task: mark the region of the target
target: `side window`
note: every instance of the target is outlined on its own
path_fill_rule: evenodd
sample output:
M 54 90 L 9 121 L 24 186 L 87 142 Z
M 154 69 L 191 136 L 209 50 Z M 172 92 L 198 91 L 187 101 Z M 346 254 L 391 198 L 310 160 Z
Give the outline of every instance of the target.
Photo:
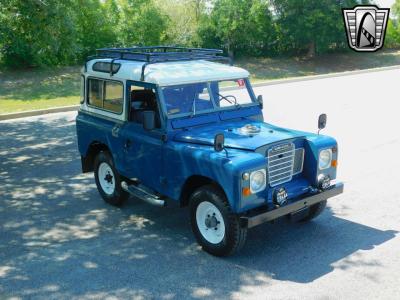
M 146 88 L 132 85 L 131 88 L 131 92 L 130 99 L 131 97 L 130 110 L 130 115 L 129 119 L 133 122 L 142 124 L 143 120 L 144 112 L 147 111 L 155 111 L 155 124 L 156 128 L 161 128 L 160 113 L 158 107 L 157 97 L 155 89 L 150 88 Z
M 100 108 L 103 108 L 103 100 L 102 102 L 103 96 L 103 81 L 101 80 L 93 79 L 89 79 L 88 82 L 89 88 L 88 103 L 93 106 Z
M 110 81 L 106 81 L 104 87 L 105 91 L 104 96 L 104 109 L 117 113 L 121 113 L 122 112 L 123 104 L 123 86 L 121 83 L 117 82 Z
M 96 79 L 88 79 L 88 101 L 89 105 L 112 112 L 117 113 L 122 113 L 123 109 L 123 84 L 119 82 L 102 80 Z

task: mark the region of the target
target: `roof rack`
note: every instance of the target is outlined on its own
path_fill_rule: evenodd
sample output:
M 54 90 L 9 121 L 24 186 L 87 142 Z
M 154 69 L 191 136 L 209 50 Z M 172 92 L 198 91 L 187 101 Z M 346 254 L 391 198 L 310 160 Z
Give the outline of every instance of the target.
M 144 72 L 147 65 L 156 63 L 169 62 L 199 60 L 215 60 L 228 61 L 232 66 L 232 60 L 228 57 L 222 56 L 223 51 L 218 49 L 192 48 L 168 46 L 151 46 L 147 47 L 114 48 L 102 48 L 96 50 L 97 54 L 87 58 L 86 63 L 92 59 L 105 58 L 111 58 L 110 76 L 114 75 L 113 68 L 113 64 L 115 60 L 119 60 L 140 61 L 145 62 L 142 67 L 141 77 L 141 81 L 144 81 Z

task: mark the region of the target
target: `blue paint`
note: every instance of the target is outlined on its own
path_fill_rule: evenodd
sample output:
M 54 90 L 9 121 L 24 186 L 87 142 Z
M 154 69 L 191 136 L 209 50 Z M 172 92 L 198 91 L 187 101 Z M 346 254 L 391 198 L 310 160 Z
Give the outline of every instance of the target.
M 249 106 L 224 110 L 218 109 L 193 116 L 167 117 L 162 95 L 158 92 L 159 86 L 126 81 L 126 96 L 130 93 L 131 84 L 156 90 L 159 110 L 161 114 L 161 128 L 150 131 L 144 130 L 142 125 L 128 121 L 119 121 L 80 110 L 76 121 L 79 150 L 82 157 L 87 157 L 90 146 L 94 143 L 106 145 L 111 153 L 117 170 L 122 175 L 128 178 L 138 178 L 144 185 L 173 200 L 180 201 L 184 184 L 193 176 L 203 176 L 213 181 L 222 188 L 234 212 L 242 213 L 260 206 L 272 207 L 272 196 L 275 189 L 285 187 L 291 200 L 310 192 L 310 187 L 315 187 L 317 178 L 320 173 L 328 174 L 332 179 L 336 179 L 336 167 L 322 171 L 318 170 L 318 157 L 321 149 L 337 147 L 336 140 L 326 136 L 282 128 L 262 122 L 262 112 L 257 103 L 248 81 L 246 83 L 254 103 Z M 264 191 L 247 197 L 242 196 L 242 188 L 249 185 L 242 178 L 243 173 L 267 168 L 268 161 L 267 152 L 270 147 L 288 141 L 294 143 L 296 148 L 305 148 L 304 166 L 302 173 L 295 175 L 291 181 L 273 188 L 268 185 Z M 224 133 L 227 152 L 215 152 L 212 144 L 216 133 Z M 253 135 L 243 134 L 240 128 L 249 124 L 260 128 L 260 132 Z M 337 150 L 333 155 L 333 159 L 337 159 Z M 129 103 L 126 103 L 126 110 L 129 110 Z

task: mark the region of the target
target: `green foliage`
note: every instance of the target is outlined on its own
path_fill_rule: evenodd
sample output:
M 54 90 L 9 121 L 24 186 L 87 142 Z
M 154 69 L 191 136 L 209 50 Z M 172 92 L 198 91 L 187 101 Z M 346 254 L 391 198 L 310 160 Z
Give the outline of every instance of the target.
M 0 0 L 0 64 L 10 66 L 29 66 L 62 65 L 78 63 L 97 49 L 103 47 L 164 44 L 203 47 L 223 48 L 232 56 L 269 56 L 279 54 L 307 54 L 311 56 L 330 51 L 336 51 L 347 48 L 341 8 L 354 6 L 361 3 L 367 4 L 370 0 L 135 0 Z M 386 47 L 400 47 L 400 0 L 397 0 L 392 9 L 392 20 L 388 23 Z
M 269 9 L 268 2 L 261 0 L 218 0 L 214 2 L 214 7 L 211 14 L 203 16 L 200 23 L 199 34 L 204 46 L 217 46 L 222 47 L 227 50 L 230 55 L 237 54 L 266 55 L 268 50 L 273 42 L 275 37 L 275 30 L 272 21 L 272 15 Z
M 76 49 L 76 42 L 74 38 L 76 32 L 76 28 L 73 22 L 73 12 L 71 9 L 71 0 L 60 1 L 54 0 L 41 1 L 37 0 L 0 0 L 0 38 L 2 42 L 1 49 L 4 64 L 9 65 L 46 65 L 66 63 L 74 61 Z
M 167 24 L 167 17 L 156 7 L 152 1 L 140 0 L 66 0 L 62 1 L 54 0 L 0 0 L 0 57 L 4 65 L 11 66 L 38 66 L 72 64 L 82 60 L 87 56 L 94 53 L 95 48 L 114 46 L 125 46 L 151 44 L 158 44 L 163 42 Z
M 165 32 L 168 19 L 160 10 L 158 10 L 152 1 L 140 0 L 121 0 L 120 3 L 121 9 L 120 20 L 117 34 L 119 35 L 119 41 L 123 46 L 140 45 L 150 45 L 159 44 L 163 42 L 165 38 Z
M 195 46 L 199 44 L 198 30 L 200 18 L 205 9 L 206 1 L 204 0 L 171 0 L 167 1 L 163 0 L 157 0 L 156 3 L 157 7 L 166 15 L 168 19 L 165 37 L 165 42 L 172 45 Z
M 76 37 L 77 51 L 80 57 L 85 57 L 93 53 L 95 49 L 115 45 L 117 44 L 117 38 L 114 32 L 114 29 L 117 25 L 118 19 L 113 16 L 119 13 L 116 4 L 114 0 L 108 0 L 107 2 L 103 3 L 97 0 L 75 0 L 74 2 Z
M 390 20 L 389 21 L 387 27 L 386 38 L 385 43 L 385 47 L 390 48 L 400 48 L 400 0 L 396 0 L 396 1 L 391 10 L 391 12 L 394 16 L 394 18 Z
M 278 40 L 279 48 L 279 52 L 299 53 L 303 53 L 307 52 L 309 56 L 313 56 L 317 53 L 321 53 L 326 52 L 332 49 L 338 49 L 346 47 L 346 36 L 344 30 L 342 12 L 341 8 L 345 7 L 347 8 L 355 6 L 360 1 L 350 0 L 346 1 L 326 0 L 274 0 L 272 1 L 278 17 L 277 22 L 279 30 L 279 36 Z

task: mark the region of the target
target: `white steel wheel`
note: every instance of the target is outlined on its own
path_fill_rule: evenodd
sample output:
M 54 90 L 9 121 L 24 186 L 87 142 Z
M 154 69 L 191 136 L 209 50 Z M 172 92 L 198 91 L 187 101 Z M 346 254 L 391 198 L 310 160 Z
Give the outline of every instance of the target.
M 109 195 L 113 195 L 113 194 L 115 190 L 115 176 L 113 171 L 111 167 L 108 163 L 104 162 L 102 162 L 99 167 L 98 170 L 98 179 L 101 187 L 105 194 Z
M 203 201 L 197 206 L 196 213 L 196 220 L 197 226 L 201 234 L 205 240 L 212 244 L 218 244 L 224 239 L 225 235 L 225 223 L 222 215 L 219 209 L 212 203 L 207 201 Z

